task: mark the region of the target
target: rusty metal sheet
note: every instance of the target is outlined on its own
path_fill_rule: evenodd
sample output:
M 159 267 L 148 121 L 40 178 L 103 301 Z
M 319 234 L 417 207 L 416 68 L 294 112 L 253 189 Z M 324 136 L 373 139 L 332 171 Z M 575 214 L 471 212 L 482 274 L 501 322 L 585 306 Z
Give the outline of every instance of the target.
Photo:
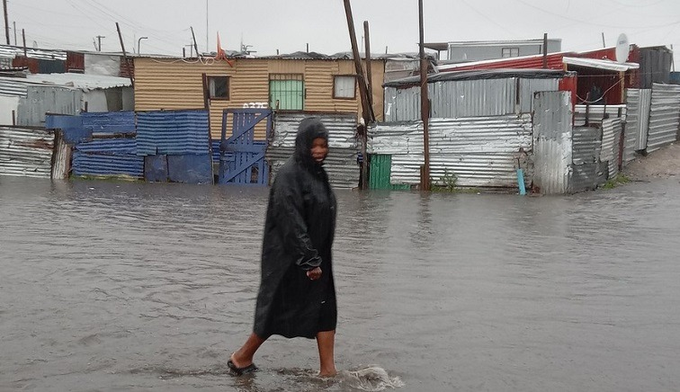
M 39 128 L 9 127 L 2 126 L 0 129 L 0 175 L 24 176 L 29 177 L 50 178 L 51 172 L 51 166 L 54 144 L 54 136 L 53 132 Z

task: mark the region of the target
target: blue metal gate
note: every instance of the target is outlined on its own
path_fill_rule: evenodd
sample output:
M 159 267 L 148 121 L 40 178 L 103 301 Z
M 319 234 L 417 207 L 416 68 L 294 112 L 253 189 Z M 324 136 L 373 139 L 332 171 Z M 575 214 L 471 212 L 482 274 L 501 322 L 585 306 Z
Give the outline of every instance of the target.
M 268 109 L 226 109 L 223 113 L 221 134 L 220 153 L 219 184 L 260 185 L 268 185 L 269 171 L 265 158 L 267 143 L 272 127 L 272 111 Z M 264 121 L 265 130 L 265 140 L 255 140 L 255 128 L 257 124 Z M 232 119 L 231 126 L 231 136 L 227 137 L 230 115 Z

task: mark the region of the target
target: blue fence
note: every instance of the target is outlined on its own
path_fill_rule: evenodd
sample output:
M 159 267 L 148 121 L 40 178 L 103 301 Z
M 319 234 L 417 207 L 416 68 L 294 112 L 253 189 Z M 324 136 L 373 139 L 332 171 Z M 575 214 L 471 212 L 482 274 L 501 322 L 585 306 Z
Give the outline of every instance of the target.
M 219 141 L 217 145 L 217 155 L 213 157 L 210 141 L 207 111 L 186 110 L 182 111 L 132 112 L 85 113 L 78 116 L 48 115 L 46 121 L 46 127 L 63 131 L 65 141 L 74 147 L 72 166 L 73 173 L 78 176 L 125 176 L 154 182 L 213 183 L 212 160 L 219 160 Z

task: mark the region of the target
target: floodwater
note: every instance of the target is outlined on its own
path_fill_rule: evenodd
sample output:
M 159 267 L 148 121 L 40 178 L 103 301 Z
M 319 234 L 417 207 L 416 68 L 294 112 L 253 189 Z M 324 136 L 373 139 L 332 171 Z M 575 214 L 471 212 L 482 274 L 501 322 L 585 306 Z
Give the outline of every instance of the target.
M 334 254 L 339 310 L 336 356 L 341 375 L 331 380 L 318 379 L 315 341 L 272 337 L 255 357 L 261 371 L 250 377 L 229 377 L 225 361 L 250 333 L 259 275 L 259 251 L 268 189 L 81 181 L 69 182 L 0 177 L 0 391 L 342 391 L 395 389 L 402 391 L 680 391 L 680 183 L 674 178 L 565 197 L 522 197 L 514 195 L 440 194 L 338 191 L 339 219 Z

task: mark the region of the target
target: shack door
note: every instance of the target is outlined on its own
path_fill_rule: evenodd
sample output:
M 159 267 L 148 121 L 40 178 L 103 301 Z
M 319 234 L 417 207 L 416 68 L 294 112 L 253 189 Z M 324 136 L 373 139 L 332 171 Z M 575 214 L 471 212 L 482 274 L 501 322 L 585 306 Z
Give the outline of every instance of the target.
M 225 109 L 223 114 L 221 134 L 219 178 L 218 183 L 223 184 L 258 185 L 268 185 L 269 169 L 265 160 L 265 155 L 267 143 L 272 127 L 272 111 L 268 109 L 249 109 Z M 256 125 L 259 132 L 256 140 Z M 227 132 L 228 128 L 231 132 Z

